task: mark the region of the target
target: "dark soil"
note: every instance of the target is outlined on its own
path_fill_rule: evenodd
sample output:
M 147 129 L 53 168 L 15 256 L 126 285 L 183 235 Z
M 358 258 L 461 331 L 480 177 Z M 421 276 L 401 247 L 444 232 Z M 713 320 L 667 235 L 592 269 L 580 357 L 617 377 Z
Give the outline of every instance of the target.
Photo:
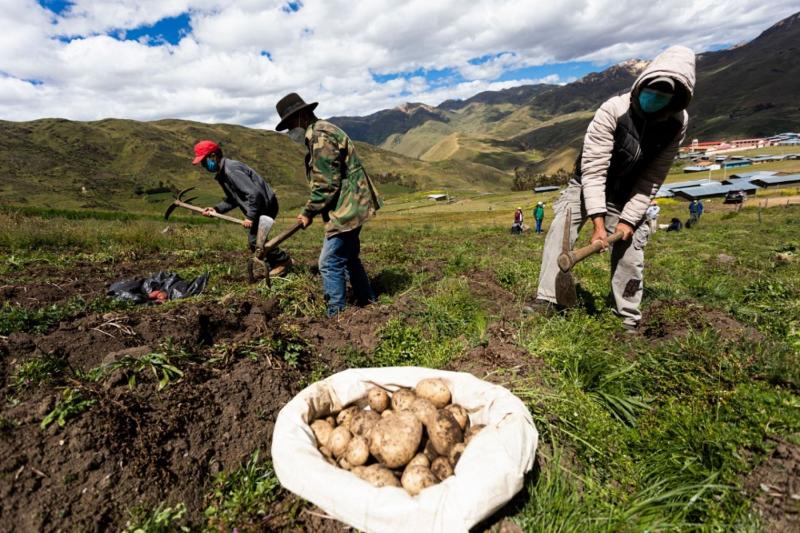
M 800 446 L 786 442 L 779 442 L 769 458 L 750 473 L 745 480 L 745 488 L 753 500 L 755 509 L 760 513 L 766 531 L 783 532 L 800 531 Z
M 80 261 L 68 266 L 48 263 L 36 263 L 27 265 L 22 269 L 5 274 L 3 283 L 0 287 L 0 301 L 11 302 L 27 309 L 33 309 L 63 302 L 80 297 L 87 301 L 104 296 L 109 285 L 117 280 L 143 278 L 159 271 L 174 271 L 196 266 L 199 261 L 192 259 L 175 257 L 167 253 L 139 258 L 135 257 L 117 262 L 102 262 Z M 240 279 L 244 279 L 244 267 L 246 259 L 245 254 L 235 255 L 218 253 L 211 256 L 211 260 L 216 260 L 241 266 Z M 206 256 L 203 261 L 210 261 Z
M 0 510 L 1 521 L 21 531 L 99 531 L 123 529 L 132 508 L 184 503 L 194 523 L 202 520 L 216 473 L 233 470 L 248 460 L 255 449 L 268 459 L 273 425 L 279 410 L 306 385 L 312 372 L 321 370 L 324 376 L 346 368 L 353 353 L 368 357 L 379 343 L 378 331 L 392 317 L 414 315 L 414 295 L 408 292 L 408 279 L 392 271 L 381 271 L 376 288 L 395 297 L 392 304 L 349 309 L 336 320 L 282 316 L 277 301 L 265 301 L 253 295 L 225 297 L 221 302 L 187 300 L 161 307 L 145 307 L 105 313 L 94 313 L 61 322 L 44 335 L 17 332 L 0 339 Z M 490 273 L 474 272 L 465 275 L 475 296 L 485 303 L 490 319 L 484 341 L 448 366 L 509 386 L 539 374 L 541 362 L 517 345 L 510 323 L 518 316 L 518 305 Z M 154 264 L 80 265 L 74 270 L 38 265 L 3 288 L 3 295 L 18 303 L 35 308 L 80 296 L 88 299 L 103 294 L 109 280 L 146 274 L 164 267 Z M 138 374 L 136 387 L 129 387 L 126 371 L 116 369 L 95 383 L 79 377 L 83 373 L 122 359 L 167 350 L 183 355 L 179 365 L 185 375 L 161 390 L 149 370 Z M 349 528 L 292 495 L 284 492 L 259 530 L 343 531 Z M 54 423 L 45 430 L 38 427 L 43 417 L 52 410 L 63 386 L 76 387 L 96 404 L 61 427 Z M 51 382 L 14 389 L 15 372 L 21 362 L 45 355 L 65 363 L 68 370 Z M 276 342 L 298 343 L 303 349 L 291 366 L 279 352 L 272 353 Z M 438 263 L 418 266 L 435 278 L 442 276 Z
M 709 308 L 698 302 L 689 300 L 661 300 L 655 302 L 644 311 L 642 322 L 644 328 L 643 332 L 646 337 L 658 340 L 669 340 L 684 337 L 691 332 L 709 328 L 715 330 L 721 339 L 728 340 L 736 340 L 742 338 L 746 338 L 756 341 L 763 339 L 761 334 L 753 328 L 742 324 L 731 316 L 719 310 Z

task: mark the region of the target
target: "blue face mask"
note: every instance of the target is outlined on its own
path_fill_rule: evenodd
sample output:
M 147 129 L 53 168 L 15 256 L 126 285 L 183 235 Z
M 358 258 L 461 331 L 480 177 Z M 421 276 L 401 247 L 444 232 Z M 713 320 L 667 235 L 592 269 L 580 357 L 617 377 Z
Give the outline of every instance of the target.
M 206 169 L 210 172 L 216 172 L 218 169 L 218 162 L 215 160 L 210 159 L 206 159 Z
M 638 98 L 639 104 L 644 113 L 654 113 L 661 110 L 667 106 L 671 100 L 672 95 L 664 93 L 649 88 L 645 88 L 641 90 Z

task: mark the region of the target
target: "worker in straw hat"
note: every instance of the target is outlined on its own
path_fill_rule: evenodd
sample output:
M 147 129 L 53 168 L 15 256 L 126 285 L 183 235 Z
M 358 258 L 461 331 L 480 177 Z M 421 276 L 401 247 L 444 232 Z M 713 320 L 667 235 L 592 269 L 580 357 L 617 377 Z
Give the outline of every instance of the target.
M 360 234 L 362 225 L 375 215 L 381 204 L 377 191 L 357 154 L 356 146 L 343 130 L 329 122 L 318 118 L 314 113 L 317 103 L 306 103 L 297 93 L 290 93 L 275 105 L 281 120 L 275 129 L 279 131 L 289 130 L 291 138 L 302 137 L 306 149 L 305 168 L 311 191 L 310 197 L 297 219 L 306 229 L 318 214 L 325 223 L 325 236 L 319 259 L 319 265 L 328 317 L 333 317 L 345 309 L 346 284 L 348 276 L 358 303 L 363 306 L 376 300 L 360 257 Z

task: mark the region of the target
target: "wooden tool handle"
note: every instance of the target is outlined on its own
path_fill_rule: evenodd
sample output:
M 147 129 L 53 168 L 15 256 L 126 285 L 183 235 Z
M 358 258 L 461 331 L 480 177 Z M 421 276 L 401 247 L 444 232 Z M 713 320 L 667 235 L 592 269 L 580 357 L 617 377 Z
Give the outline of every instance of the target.
M 214 212 L 211 216 L 217 218 L 231 222 L 241 225 L 244 220 Z M 190 204 L 177 200 L 175 200 L 174 203 L 179 206 L 190 210 L 195 212 L 202 213 L 204 209 L 194 205 Z
M 573 266 L 584 259 L 598 252 L 602 249 L 602 243 L 596 241 L 591 244 L 573 251 L 569 253 L 572 265 Z M 616 232 L 608 237 L 607 241 L 609 245 L 619 241 L 623 235 L 621 232 Z
M 290 237 L 299 230 L 303 229 L 303 225 L 299 221 L 295 225 L 289 228 L 278 235 L 266 243 L 264 247 L 265 252 L 271 250 L 281 244 L 282 242 Z

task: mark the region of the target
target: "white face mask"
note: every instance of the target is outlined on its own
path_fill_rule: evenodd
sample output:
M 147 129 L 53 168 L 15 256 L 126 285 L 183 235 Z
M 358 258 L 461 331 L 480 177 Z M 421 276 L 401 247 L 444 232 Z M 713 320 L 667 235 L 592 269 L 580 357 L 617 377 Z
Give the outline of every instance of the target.
M 304 144 L 305 136 L 305 129 L 300 127 L 296 127 L 286 132 L 286 135 L 294 142 L 298 144 Z

